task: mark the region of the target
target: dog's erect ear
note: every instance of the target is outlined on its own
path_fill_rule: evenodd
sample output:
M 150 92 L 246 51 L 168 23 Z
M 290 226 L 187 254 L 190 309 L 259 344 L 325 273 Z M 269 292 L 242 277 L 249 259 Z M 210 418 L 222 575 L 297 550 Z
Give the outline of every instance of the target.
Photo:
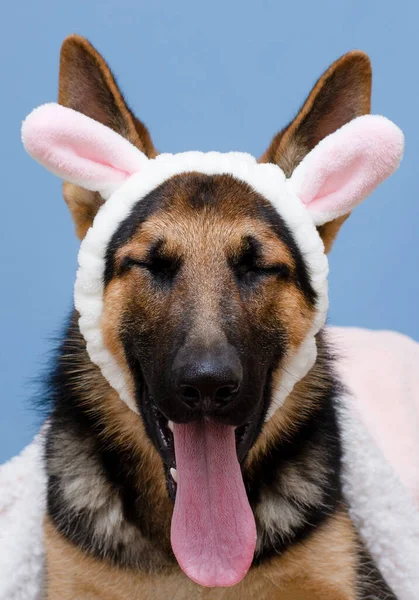
M 64 40 L 61 51 L 60 60 L 59 91 L 59 103 L 64 106 L 78 111 L 112 129 L 127 139 L 149 158 L 154 158 L 157 154 L 147 129 L 133 114 L 124 99 L 107 64 L 101 56 L 87 40 L 77 35 L 72 35 Z M 92 223 L 93 219 L 103 200 L 97 192 L 91 191 L 69 182 L 65 182 L 63 188 L 64 197 L 74 220 L 78 237 L 82 239 Z
M 359 51 L 351 51 L 333 63 L 317 82 L 294 120 L 274 137 L 268 149 L 261 158 L 259 162 L 270 162 L 278 164 L 289 178 L 307 154 L 324 138 L 355 118 L 370 112 L 371 81 L 372 75 L 370 62 L 367 55 Z M 336 235 L 341 225 L 346 219 L 348 215 L 344 215 L 319 227 L 319 232 L 324 242 L 326 251 L 330 250 Z

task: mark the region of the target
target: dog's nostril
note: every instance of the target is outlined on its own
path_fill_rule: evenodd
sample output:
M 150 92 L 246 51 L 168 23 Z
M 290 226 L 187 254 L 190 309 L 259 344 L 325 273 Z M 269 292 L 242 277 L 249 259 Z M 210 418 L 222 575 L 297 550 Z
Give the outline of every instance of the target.
M 227 386 L 220 387 L 216 392 L 215 397 L 216 401 L 221 402 L 228 400 L 230 400 L 232 395 L 236 393 L 238 388 L 234 385 L 225 385 Z
M 200 400 L 200 394 L 199 390 L 192 386 L 188 385 L 183 385 L 181 386 L 180 386 L 182 397 L 189 402 L 194 403 L 198 403 Z
M 226 405 L 232 400 L 234 395 L 239 391 L 239 386 L 235 384 L 228 384 L 223 386 L 217 387 L 216 382 L 201 381 L 196 386 L 185 384 L 179 385 L 180 398 L 191 408 L 196 409 L 203 403 L 213 402 L 215 408 L 221 408 Z

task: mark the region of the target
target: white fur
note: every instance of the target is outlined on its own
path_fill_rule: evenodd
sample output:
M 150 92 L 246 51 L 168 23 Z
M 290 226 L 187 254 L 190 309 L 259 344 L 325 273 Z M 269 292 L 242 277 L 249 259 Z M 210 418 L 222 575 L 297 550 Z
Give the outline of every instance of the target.
M 106 249 L 113 234 L 121 223 L 129 214 L 134 205 L 159 185 L 177 174 L 196 171 L 207 175 L 228 174 L 248 184 L 257 192 L 270 201 L 289 227 L 308 267 L 312 285 L 318 296 L 316 314 L 310 331 L 300 348 L 286 357 L 283 367 L 278 388 L 275 393 L 268 417 L 280 407 L 296 383 L 306 375 L 316 360 L 315 336 L 324 324 L 328 307 L 327 284 L 328 264 L 321 239 L 306 208 L 293 191 L 280 167 L 272 164 L 258 164 L 255 158 L 243 153 L 187 152 L 175 155 L 163 154 L 145 164 L 141 172 L 133 175 L 113 194 L 101 208 L 81 245 L 79 253 L 79 267 L 75 288 L 75 305 L 80 314 L 79 327 L 87 343 L 87 350 L 92 361 L 99 366 L 104 376 L 133 411 L 138 412 L 135 401 L 128 387 L 124 373 L 104 343 L 101 327 L 103 308 L 103 279 Z

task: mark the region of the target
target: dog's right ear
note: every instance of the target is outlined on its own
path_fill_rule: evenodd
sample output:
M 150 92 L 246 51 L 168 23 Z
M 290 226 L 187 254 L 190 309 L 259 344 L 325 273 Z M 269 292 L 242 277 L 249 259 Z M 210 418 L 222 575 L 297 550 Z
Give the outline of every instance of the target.
M 370 112 L 370 102 L 372 77 L 371 66 L 368 56 L 360 51 L 351 51 L 334 62 L 318 80 L 298 113 L 289 125 L 276 134 L 268 148 L 260 159 L 262 163 L 274 163 L 280 166 L 287 177 L 291 177 L 294 171 L 306 156 L 325 138 L 354 119 Z M 348 213 L 319 227 L 319 232 L 324 242 L 326 251 L 330 250 L 336 235 L 342 223 L 347 219 Z
M 75 35 L 71 35 L 64 40 L 61 50 L 60 61 L 59 88 L 59 103 L 64 106 L 75 110 L 107 126 L 124 137 L 145 154 L 148 158 L 154 158 L 157 154 L 147 129 L 133 114 L 124 99 L 118 87 L 110 69 L 102 57 L 96 50 L 85 38 Z M 103 201 L 99 193 L 85 189 L 73 183 L 65 182 L 63 186 L 64 197 L 72 215 L 75 224 L 77 236 L 82 239 L 91 225 L 95 216 Z

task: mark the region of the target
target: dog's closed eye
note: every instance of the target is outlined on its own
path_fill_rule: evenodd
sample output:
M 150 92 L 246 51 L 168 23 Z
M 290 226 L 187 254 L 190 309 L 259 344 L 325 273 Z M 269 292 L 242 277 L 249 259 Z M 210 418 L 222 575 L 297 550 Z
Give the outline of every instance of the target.
M 156 256 L 151 259 L 140 260 L 129 256 L 127 256 L 121 261 L 120 268 L 120 274 L 124 273 L 129 270 L 136 268 L 144 269 L 155 279 L 163 282 L 167 282 L 173 279 L 180 268 L 181 262 L 178 258 L 171 258 L 163 256 Z
M 288 279 L 291 274 L 290 267 L 284 263 L 274 263 L 276 264 L 267 263 L 262 254 L 262 245 L 257 239 L 252 236 L 248 236 L 244 238 L 238 255 L 232 258 L 230 265 L 239 282 L 246 284 L 251 284 L 260 278 L 272 275 L 278 276 L 284 279 Z

